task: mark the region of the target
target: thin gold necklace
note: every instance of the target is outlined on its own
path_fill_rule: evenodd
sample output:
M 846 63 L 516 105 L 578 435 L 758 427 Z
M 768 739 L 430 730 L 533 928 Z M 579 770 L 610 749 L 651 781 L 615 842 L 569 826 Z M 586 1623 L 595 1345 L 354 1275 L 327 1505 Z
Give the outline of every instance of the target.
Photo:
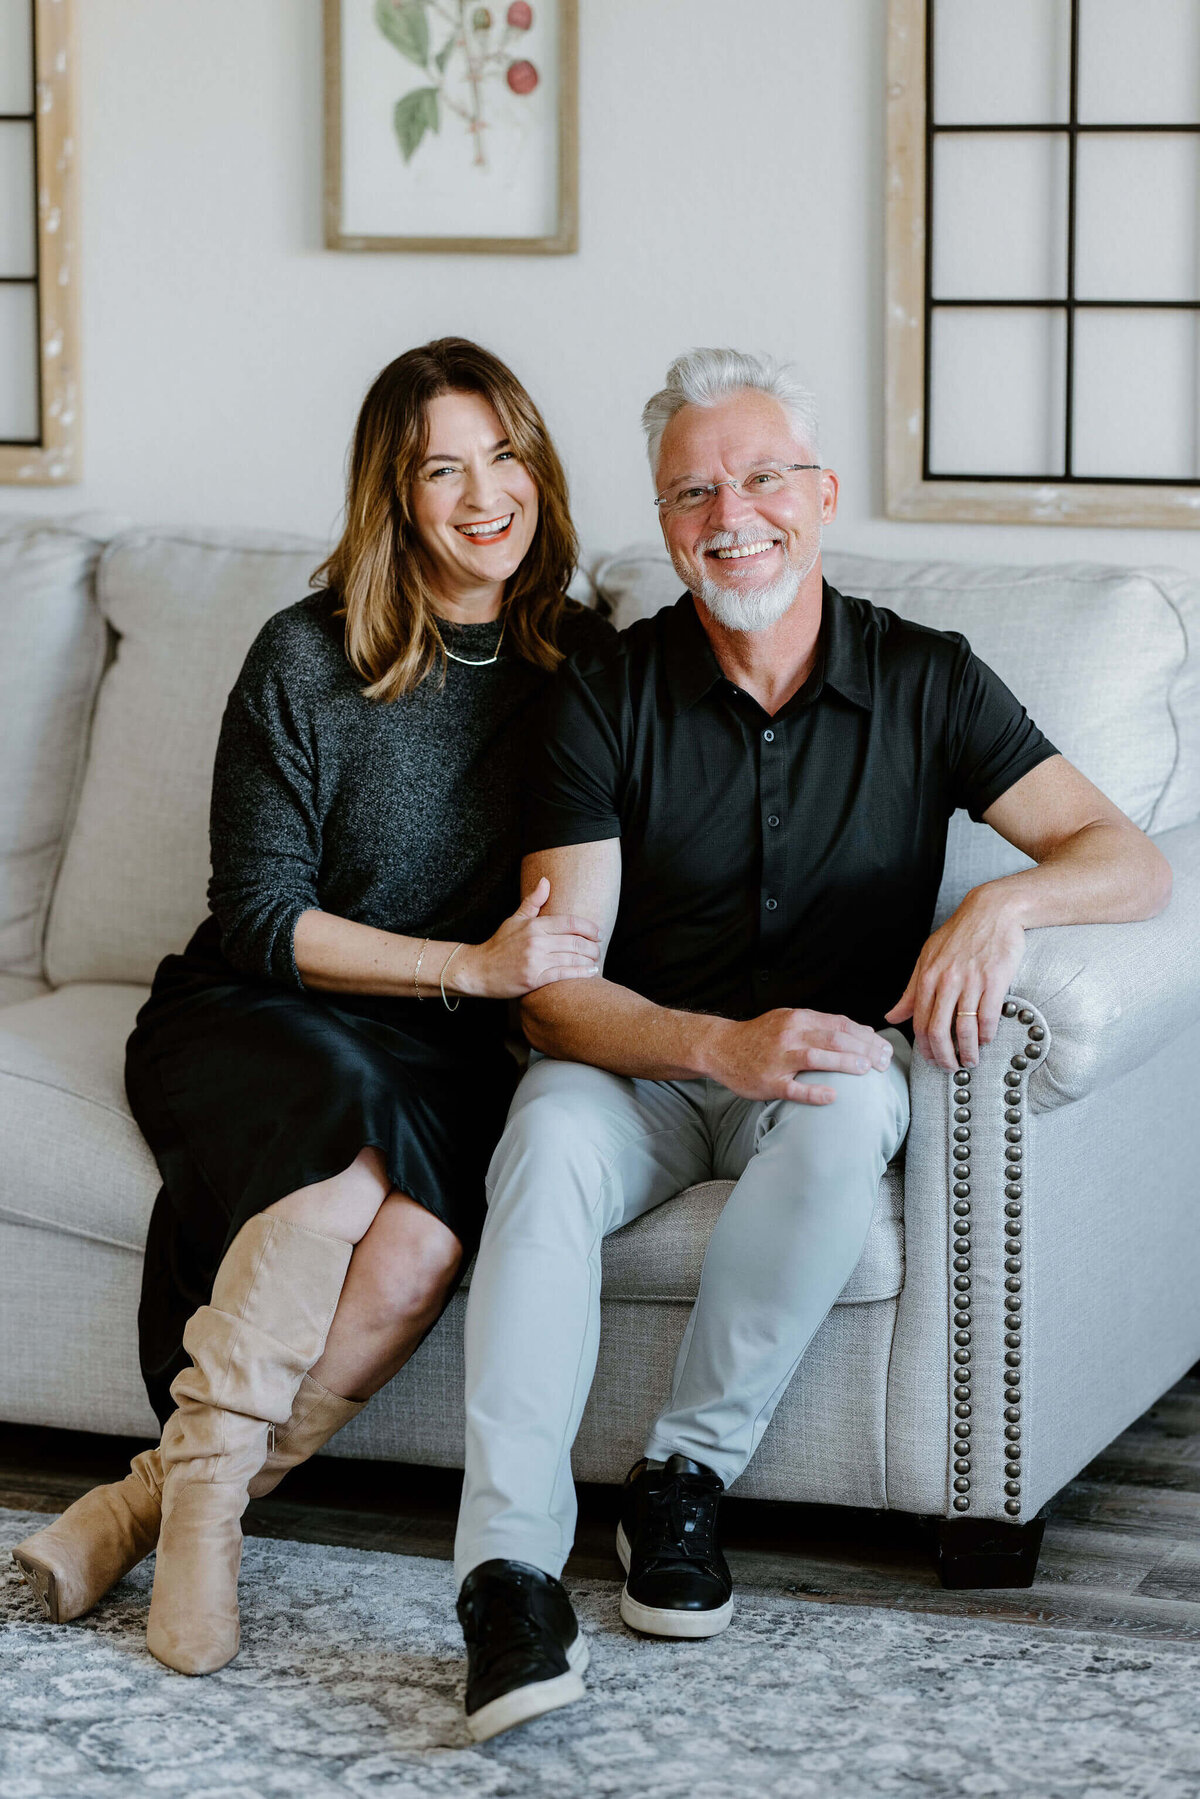
M 484 659 L 466 659 L 450 651 L 446 645 L 439 628 L 435 623 L 434 627 L 444 652 L 448 658 L 469 667 L 479 667 L 491 665 L 498 661 L 501 647 L 507 625 L 507 615 L 502 624 L 501 632 L 497 641 L 496 649 L 492 656 Z

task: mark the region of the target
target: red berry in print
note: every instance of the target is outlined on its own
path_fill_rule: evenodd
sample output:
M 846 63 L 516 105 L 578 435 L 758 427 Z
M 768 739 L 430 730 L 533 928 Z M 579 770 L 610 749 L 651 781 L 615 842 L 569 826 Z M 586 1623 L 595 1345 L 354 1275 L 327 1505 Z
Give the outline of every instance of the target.
M 472 25 L 474 30 L 481 33 L 490 30 L 492 22 L 492 15 L 486 7 L 479 7 L 475 11 L 472 18 Z
M 507 11 L 507 23 L 510 28 L 523 31 L 531 28 L 533 17 L 532 7 L 524 0 L 513 0 Z
M 534 65 L 526 59 L 511 63 L 506 74 L 507 83 L 511 91 L 519 95 L 527 95 L 535 89 L 539 80 L 539 75 Z

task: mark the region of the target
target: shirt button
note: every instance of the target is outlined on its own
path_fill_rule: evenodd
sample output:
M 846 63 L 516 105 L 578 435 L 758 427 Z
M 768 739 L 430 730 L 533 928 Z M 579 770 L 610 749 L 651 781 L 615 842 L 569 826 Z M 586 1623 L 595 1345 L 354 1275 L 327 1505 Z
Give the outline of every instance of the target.
M 768 729 L 763 732 L 763 739 L 767 742 L 774 742 L 774 734 L 773 730 Z
M 768 898 L 765 903 L 767 910 L 774 911 L 777 907 L 778 903 L 776 899 L 772 898 Z
M 780 821 L 778 815 L 770 815 L 767 820 L 768 826 L 773 827 L 777 827 Z
M 758 977 L 759 981 L 764 983 L 770 980 L 770 971 L 766 969 L 762 969 L 758 971 Z

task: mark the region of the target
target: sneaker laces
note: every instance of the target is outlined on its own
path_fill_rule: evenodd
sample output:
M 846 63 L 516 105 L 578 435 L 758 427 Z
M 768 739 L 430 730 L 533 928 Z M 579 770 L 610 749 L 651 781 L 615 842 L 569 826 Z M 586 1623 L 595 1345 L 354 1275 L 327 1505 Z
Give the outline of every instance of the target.
M 483 1591 L 472 1594 L 464 1606 L 464 1625 L 469 1622 L 480 1664 L 481 1671 L 512 1654 L 530 1651 L 546 1654 L 546 1632 L 540 1621 L 534 1616 L 533 1595 L 523 1584 L 514 1579 L 490 1583 Z
M 659 1484 L 648 1487 L 645 1497 L 646 1507 L 645 1527 L 648 1564 L 681 1560 L 710 1565 L 714 1559 L 714 1533 L 719 1492 L 714 1491 L 712 1481 L 702 1476 L 680 1473 Z

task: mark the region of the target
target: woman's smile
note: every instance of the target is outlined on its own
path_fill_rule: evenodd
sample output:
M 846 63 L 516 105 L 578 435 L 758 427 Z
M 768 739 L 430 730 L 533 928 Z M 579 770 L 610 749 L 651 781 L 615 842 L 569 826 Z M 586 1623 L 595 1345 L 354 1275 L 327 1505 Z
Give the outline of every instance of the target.
M 455 529 L 474 543 L 492 544 L 503 541 L 508 538 L 516 514 L 511 511 L 492 520 L 455 525 Z

